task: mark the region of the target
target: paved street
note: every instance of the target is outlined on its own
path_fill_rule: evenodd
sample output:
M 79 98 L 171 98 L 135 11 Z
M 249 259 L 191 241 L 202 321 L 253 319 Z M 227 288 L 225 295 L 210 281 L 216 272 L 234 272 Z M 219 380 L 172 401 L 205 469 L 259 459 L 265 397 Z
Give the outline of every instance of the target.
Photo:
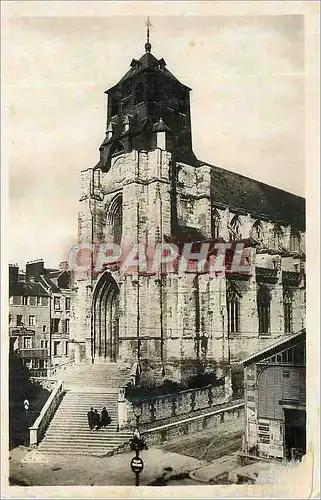
M 144 469 L 140 476 L 141 485 L 163 486 L 168 485 L 199 485 L 203 484 L 189 478 L 189 472 L 199 470 L 201 475 L 195 475 L 195 479 L 204 480 L 210 479 L 217 473 L 224 472 L 227 462 L 220 462 L 220 457 L 232 454 L 232 467 L 236 466 L 235 450 L 240 448 L 240 439 L 241 433 L 240 422 L 232 424 L 224 424 L 220 426 L 220 431 L 216 428 L 182 437 L 164 444 L 158 448 L 152 448 L 141 453 L 144 464 Z M 19 447 L 11 451 L 10 470 L 10 479 L 17 484 L 36 485 L 114 485 L 129 486 L 134 484 L 134 475 L 129 467 L 133 452 L 104 458 L 87 457 L 83 456 L 66 457 L 55 455 L 42 455 L 46 462 L 24 462 L 26 455 L 31 456 L 27 448 Z M 201 472 L 219 457 L 219 460 L 209 472 Z M 163 469 L 167 468 L 166 474 Z
M 10 469 L 10 477 L 13 483 L 37 486 L 80 485 L 113 485 L 130 486 L 134 484 L 134 475 L 131 470 L 130 463 L 134 453 L 128 453 L 100 459 L 93 457 L 73 457 L 47 456 L 48 461 L 43 463 L 36 462 L 32 463 L 26 462 L 22 463 L 22 459 L 26 456 L 27 448 L 20 447 L 11 452 Z M 140 475 L 141 485 L 148 485 L 162 477 L 164 468 L 172 468 L 171 475 L 183 475 L 180 480 L 184 480 L 188 472 L 203 466 L 206 463 L 190 457 L 157 449 L 150 449 L 140 453 L 144 463 L 144 469 Z

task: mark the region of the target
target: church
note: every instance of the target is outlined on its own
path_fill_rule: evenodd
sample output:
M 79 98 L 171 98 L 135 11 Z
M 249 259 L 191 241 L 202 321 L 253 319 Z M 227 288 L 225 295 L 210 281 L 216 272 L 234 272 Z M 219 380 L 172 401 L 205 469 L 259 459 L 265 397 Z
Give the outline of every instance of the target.
M 92 266 L 84 276 L 73 272 L 72 305 L 70 331 L 70 354 L 77 363 L 114 363 L 134 369 L 136 374 L 149 383 L 158 383 L 165 379 L 182 382 L 201 369 L 223 375 L 227 367 L 272 344 L 282 337 L 302 330 L 305 326 L 305 200 L 293 194 L 198 159 L 193 152 L 190 104 L 190 88 L 179 81 L 167 68 L 165 60 L 156 58 L 151 51 L 148 28 L 144 54 L 138 59 L 133 59 L 122 79 L 106 92 L 108 98 L 105 136 L 99 149 L 99 160 L 97 164 L 81 172 L 81 187 L 78 220 L 78 245 L 91 245 L 112 242 L 123 248 L 139 244 L 150 250 L 160 243 L 173 244 L 180 248 L 189 242 L 191 251 L 197 252 L 201 244 L 207 243 L 214 256 L 217 243 L 233 249 L 238 243 L 250 257 L 247 273 L 236 272 L 227 265 L 220 273 L 192 267 L 181 273 L 175 265 L 172 271 L 123 273 L 119 262 L 98 270 Z

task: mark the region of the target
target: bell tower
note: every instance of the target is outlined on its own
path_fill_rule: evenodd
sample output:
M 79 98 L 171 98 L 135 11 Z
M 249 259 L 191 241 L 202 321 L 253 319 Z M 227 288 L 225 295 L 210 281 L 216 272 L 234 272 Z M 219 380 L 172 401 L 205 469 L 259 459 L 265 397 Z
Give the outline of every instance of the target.
M 178 161 L 196 166 L 197 160 L 193 152 L 192 147 L 189 87 L 183 84 L 167 69 L 165 60 L 156 58 L 151 52 L 150 34 L 149 29 L 151 25 L 148 19 L 147 24 L 147 40 L 145 44 L 145 53 L 138 59 L 133 59 L 130 64 L 130 68 L 117 84 L 105 92 L 108 96 L 106 136 L 100 148 L 100 158 L 99 167 L 104 172 L 109 170 L 113 156 L 122 152 L 126 153 L 136 150 L 152 151 L 161 145 Z

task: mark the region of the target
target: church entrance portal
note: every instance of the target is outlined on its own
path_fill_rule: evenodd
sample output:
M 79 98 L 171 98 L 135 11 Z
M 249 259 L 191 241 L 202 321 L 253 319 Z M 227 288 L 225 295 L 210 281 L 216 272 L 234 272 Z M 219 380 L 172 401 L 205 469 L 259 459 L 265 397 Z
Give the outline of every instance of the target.
M 110 273 L 105 272 L 98 281 L 94 292 L 93 301 L 93 337 L 92 342 L 93 352 L 93 356 L 95 360 L 109 361 L 116 362 L 118 357 L 119 331 L 119 288 Z

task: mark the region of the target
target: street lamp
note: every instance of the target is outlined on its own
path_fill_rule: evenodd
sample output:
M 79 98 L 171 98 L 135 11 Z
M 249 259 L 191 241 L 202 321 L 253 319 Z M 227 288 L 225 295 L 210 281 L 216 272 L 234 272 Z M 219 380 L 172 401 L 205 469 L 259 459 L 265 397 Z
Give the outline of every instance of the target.
M 143 450 L 143 449 L 147 449 L 147 446 L 144 439 L 143 439 L 139 430 L 139 420 L 142 414 L 142 404 L 133 405 L 133 412 L 136 419 L 136 426 L 133 432 L 133 436 L 130 442 L 131 451 L 135 451 L 135 457 L 131 461 L 131 466 L 132 470 L 135 474 L 135 485 L 139 487 L 139 474 L 143 469 L 144 465 L 142 460 L 139 455 L 139 452 Z

